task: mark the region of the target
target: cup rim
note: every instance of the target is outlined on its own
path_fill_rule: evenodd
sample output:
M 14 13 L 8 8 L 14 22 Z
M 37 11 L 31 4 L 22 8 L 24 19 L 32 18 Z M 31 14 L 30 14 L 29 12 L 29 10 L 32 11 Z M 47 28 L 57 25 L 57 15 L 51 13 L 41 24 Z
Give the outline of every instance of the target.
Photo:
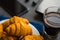
M 45 18 L 44 20 L 45 24 L 46 24 L 54 28 L 60 28 L 60 26 L 55 26 L 51 24 L 49 24 L 46 20 Z
M 60 8 L 60 7 L 56 6 L 52 6 L 47 8 L 46 9 L 43 15 L 43 19 L 46 24 L 50 26 L 54 28 L 60 28 L 60 26 L 57 26 L 57 27 L 48 23 L 48 24 L 45 22 L 45 15 L 46 11 L 50 8 Z
M 45 14 L 47 10 L 47 9 L 52 8 L 60 8 L 60 7 L 56 6 L 53 6 L 46 8 L 44 12 Z

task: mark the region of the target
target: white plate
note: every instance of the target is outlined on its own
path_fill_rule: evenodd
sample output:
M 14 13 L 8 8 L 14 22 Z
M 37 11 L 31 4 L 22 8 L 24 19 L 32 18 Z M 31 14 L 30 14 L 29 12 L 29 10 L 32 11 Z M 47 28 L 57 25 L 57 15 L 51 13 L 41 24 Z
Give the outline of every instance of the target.
M 32 29 L 32 34 L 39 35 L 40 35 L 39 31 L 31 24 L 29 22 L 29 24 Z M 0 20 L 0 24 L 8 20 L 10 19 L 6 19 L 1 21 Z

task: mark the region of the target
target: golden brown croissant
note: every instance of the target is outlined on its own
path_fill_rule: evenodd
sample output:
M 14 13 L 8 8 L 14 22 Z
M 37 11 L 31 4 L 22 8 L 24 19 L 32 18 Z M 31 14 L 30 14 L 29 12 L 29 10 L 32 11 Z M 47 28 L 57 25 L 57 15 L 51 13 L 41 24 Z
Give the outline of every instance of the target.
M 17 40 L 17 37 L 8 36 L 8 39 L 11 40 Z
M 21 17 L 15 16 L 11 18 L 3 23 L 2 23 L 4 27 L 4 29 L 10 25 L 11 24 L 16 23 L 20 23 L 20 21 L 25 22 L 23 23 L 28 24 L 30 22 L 26 19 Z
M 2 37 L 1 36 L 0 40 L 17 40 L 19 38 L 12 36 L 8 36 L 6 32 L 3 32 Z
M 25 18 L 20 17 L 20 21 L 24 22 L 25 24 L 29 24 L 29 21 Z
M 26 19 L 21 17 L 15 16 L 11 18 L 10 21 L 12 23 L 20 23 L 21 20 L 23 22 L 27 24 L 30 22 Z
M 2 37 L 1 36 L 0 40 L 8 40 L 6 32 L 3 32 Z
M 44 38 L 40 35 L 33 35 L 33 37 L 37 40 L 44 40 Z
M 35 40 L 35 38 L 33 36 L 29 35 L 27 36 L 26 36 L 21 40 Z
M 38 35 L 27 35 L 29 36 L 25 36 L 22 40 L 44 40 L 42 36 Z
M 22 22 L 20 23 L 16 23 L 12 24 L 5 29 L 5 30 L 9 35 L 20 36 L 25 36 L 31 34 L 32 34 L 32 30 L 29 25 L 25 24 Z
M 21 26 L 21 34 L 22 36 L 31 35 L 32 34 L 32 30 L 30 26 L 26 24 L 25 24 L 22 22 L 20 22 Z
M 10 35 L 20 36 L 18 35 L 20 32 L 20 27 L 21 27 L 19 23 L 16 23 L 12 24 L 5 29 L 6 32 Z
M 16 37 L 20 37 L 20 40 L 22 37 L 23 39 L 21 40 L 44 40 L 42 36 L 38 35 L 32 35 L 32 30 L 30 26 L 29 25 L 29 21 L 26 19 L 21 17 L 15 16 L 13 17 L 1 24 L 0 25 L 0 40 L 17 40 L 18 38 Z M 23 38 L 23 37 L 24 37 L 24 38 Z
M 21 27 L 20 23 L 15 23 L 16 30 L 15 33 L 16 36 L 21 36 L 18 34 L 22 33 L 19 31 L 21 31 Z
M 7 36 L 5 36 L 0 39 L 2 40 L 17 40 L 17 37 Z
M 2 37 L 3 31 L 3 26 L 4 25 L 0 24 L 0 39 Z
M 14 35 L 16 29 L 14 24 L 11 25 L 5 29 L 6 32 L 11 35 Z
M 16 16 L 15 16 L 11 18 L 10 19 L 11 24 L 14 23 L 19 23 L 20 21 L 20 19 Z
M 10 25 L 10 20 L 5 21 L 3 24 L 2 22 L 3 28 L 4 29 Z

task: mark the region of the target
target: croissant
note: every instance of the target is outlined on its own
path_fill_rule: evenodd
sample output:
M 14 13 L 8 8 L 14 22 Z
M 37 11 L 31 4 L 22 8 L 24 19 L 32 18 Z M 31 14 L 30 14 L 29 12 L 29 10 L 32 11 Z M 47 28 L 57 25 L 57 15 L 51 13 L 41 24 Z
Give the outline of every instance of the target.
M 21 17 L 15 16 L 11 18 L 3 23 L 2 24 L 4 29 L 10 25 L 14 23 L 20 23 L 20 21 L 25 22 L 23 23 L 28 24 L 30 22 L 26 19 Z
M 0 39 L 2 37 L 3 31 L 3 26 L 4 25 L 0 24 Z
M 29 36 L 25 36 L 22 40 L 44 40 L 42 36 L 38 35 L 27 35 Z
M 25 24 L 22 22 L 20 22 L 21 26 L 21 34 L 22 36 L 31 35 L 32 34 L 32 30 L 30 26 L 26 24 Z
M 20 36 L 25 36 L 31 34 L 32 34 L 32 30 L 29 25 L 25 24 L 22 22 L 20 23 L 15 23 L 8 26 L 5 30 L 9 35 Z
M 15 16 L 11 18 L 10 21 L 12 23 L 20 23 L 21 20 L 23 22 L 27 24 L 30 22 L 26 19 L 21 17 Z
M 3 24 L 2 22 L 3 28 L 4 29 L 10 25 L 10 20 L 5 21 Z
M 2 36 L 0 39 L 1 40 L 8 40 L 7 37 L 7 35 L 5 31 L 4 33 L 3 31 Z
M 33 35 L 33 37 L 37 40 L 44 40 L 44 38 L 40 35 Z
M 19 38 L 12 36 L 8 36 L 6 32 L 4 31 L 2 34 L 2 38 L 1 36 L 0 40 L 17 40 Z
M 7 36 L 3 37 L 0 39 L 1 40 L 17 40 L 17 37 Z
M 11 40 L 17 40 L 17 37 L 15 37 L 9 36 L 8 39 Z
M 27 36 L 26 36 L 21 40 L 35 40 L 35 38 L 33 36 L 29 35 Z
M 10 25 L 4 30 L 10 35 L 20 36 L 18 35 L 20 32 L 20 27 L 21 27 L 19 23 L 15 23 Z

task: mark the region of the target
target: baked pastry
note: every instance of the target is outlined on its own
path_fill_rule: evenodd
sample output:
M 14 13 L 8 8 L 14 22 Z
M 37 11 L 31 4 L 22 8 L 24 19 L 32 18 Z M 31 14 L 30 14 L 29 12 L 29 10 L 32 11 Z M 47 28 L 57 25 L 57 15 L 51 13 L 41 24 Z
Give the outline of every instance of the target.
M 4 28 L 4 29 L 10 25 L 11 24 L 16 23 L 20 23 L 20 21 L 25 22 L 23 23 L 28 24 L 30 22 L 26 19 L 21 17 L 15 16 L 11 18 L 3 23 L 2 24 Z
M 21 27 L 19 23 L 15 23 L 10 25 L 4 30 L 10 35 L 19 36 L 20 31 L 20 27 Z
M 21 28 L 21 34 L 22 36 L 31 35 L 32 34 L 32 30 L 30 26 L 26 24 L 25 24 L 22 22 L 20 22 Z
M 2 37 L 3 31 L 3 26 L 4 25 L 0 24 L 0 39 Z
M 31 35 L 32 34 L 32 30 L 29 25 L 25 24 L 22 22 L 20 23 L 15 23 L 8 26 L 5 30 L 9 35 L 18 36 L 22 36 Z
M 36 39 L 34 40 L 44 40 L 44 38 L 40 35 L 34 35 L 32 36 Z
M 8 38 L 8 40 L 17 40 L 17 37 L 14 37 L 10 36 L 6 38 Z
M 10 21 L 12 23 L 20 23 L 20 21 L 25 22 L 23 23 L 28 24 L 30 22 L 26 19 L 21 17 L 15 16 L 11 18 Z
M 8 40 L 6 32 L 4 32 L 3 31 L 2 36 L 0 39 L 1 40 Z
M 1 24 L 0 25 L 0 40 L 18 40 L 20 36 L 20 40 L 40 40 L 44 40 L 42 36 L 38 35 L 32 35 L 32 29 L 29 25 L 29 21 L 26 19 L 21 17 L 15 16 L 13 17 Z M 17 37 L 18 37 L 18 38 L 17 39 Z M 22 39 L 22 38 L 23 38 L 24 39 Z
M 2 37 L 0 40 L 17 40 L 17 38 L 15 37 L 9 36 L 5 36 L 6 37 Z
M 2 34 L 2 38 L 1 36 L 0 40 L 17 40 L 18 38 L 14 36 L 10 36 L 6 34 L 8 33 L 4 32 Z
M 38 35 L 27 35 L 29 36 L 25 36 L 22 40 L 44 40 L 42 36 Z
M 10 25 L 10 20 L 5 21 L 3 24 L 2 22 L 3 28 L 4 29 Z

